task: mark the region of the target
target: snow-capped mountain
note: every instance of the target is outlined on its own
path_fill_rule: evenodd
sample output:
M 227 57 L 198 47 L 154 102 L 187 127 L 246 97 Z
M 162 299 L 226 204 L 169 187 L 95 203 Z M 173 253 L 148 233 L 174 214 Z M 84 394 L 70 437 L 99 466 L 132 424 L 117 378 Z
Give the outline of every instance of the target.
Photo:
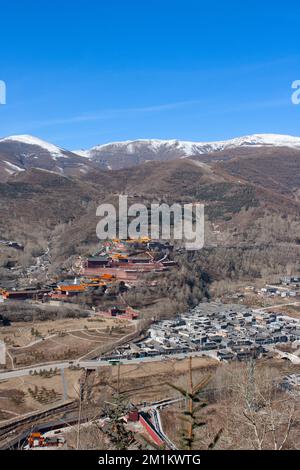
M 0 139 L 0 179 L 4 180 L 12 175 L 26 170 L 32 168 L 38 168 L 44 170 L 52 171 L 64 175 L 72 175 L 78 172 L 84 172 L 88 171 L 89 167 L 86 160 L 75 154 L 38 138 L 28 135 L 18 135 L 7 137 Z
M 54 159 L 58 157 L 66 157 L 66 151 L 54 145 L 36 137 L 28 135 L 14 135 L 16 136 L 11 136 L 1 139 L 0 138 L 0 143 L 9 143 L 13 142 L 17 143 L 21 145 L 27 145 L 37 147 L 46 151 L 51 155 Z
M 111 169 L 116 169 L 134 165 L 148 161 L 162 161 L 195 156 L 213 153 L 231 149 L 245 148 L 278 147 L 286 147 L 300 150 L 300 137 L 274 134 L 256 134 L 222 141 L 210 142 L 195 142 L 175 140 L 139 140 L 110 143 L 96 146 L 88 150 L 78 150 L 73 152 L 84 157 L 90 159 L 104 167 Z
M 261 155 L 272 152 L 272 149 L 287 149 L 284 151 L 300 151 L 300 137 L 274 134 L 256 134 L 222 141 L 210 142 L 195 142 L 175 140 L 159 140 L 153 139 L 116 142 L 95 146 L 88 150 L 69 151 L 33 136 L 27 135 L 10 136 L 0 139 L 0 180 L 5 180 L 14 174 L 32 168 L 36 168 L 53 172 L 67 176 L 82 175 L 96 168 L 110 170 L 127 168 L 150 161 L 167 161 L 182 158 L 196 158 L 207 163 L 216 159 L 223 160 L 255 152 Z

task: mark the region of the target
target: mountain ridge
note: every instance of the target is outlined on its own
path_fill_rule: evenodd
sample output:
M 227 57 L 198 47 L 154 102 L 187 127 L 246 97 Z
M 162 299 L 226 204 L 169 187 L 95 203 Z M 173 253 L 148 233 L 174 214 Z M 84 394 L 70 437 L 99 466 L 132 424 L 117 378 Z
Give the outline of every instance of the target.
M 5 180 L 15 173 L 25 171 L 31 168 L 38 168 L 69 176 L 78 176 L 92 171 L 96 168 L 102 170 L 117 170 L 131 167 L 152 161 L 169 161 L 182 158 L 197 159 L 209 164 L 218 160 L 233 159 L 238 151 L 242 156 L 245 150 L 268 154 L 272 151 L 279 150 L 294 151 L 300 154 L 300 137 L 276 134 L 254 134 L 226 140 L 211 142 L 198 142 L 175 140 L 141 139 L 115 142 L 93 146 L 88 150 L 68 150 L 36 137 L 29 135 L 16 135 L 0 138 L 0 180 Z
M 75 150 L 72 152 L 79 154 L 87 155 L 88 152 L 99 150 L 102 150 L 111 146 L 129 146 L 137 144 L 152 144 L 155 149 L 160 145 L 167 145 L 182 146 L 187 151 L 191 151 L 195 148 L 203 147 L 202 153 L 206 153 L 210 147 L 213 152 L 217 149 L 223 149 L 227 147 L 231 147 L 247 145 L 263 145 L 284 146 L 300 148 L 300 137 L 281 134 L 252 134 L 218 141 L 189 141 L 177 139 L 139 139 L 120 141 L 111 142 L 94 146 L 86 150 Z

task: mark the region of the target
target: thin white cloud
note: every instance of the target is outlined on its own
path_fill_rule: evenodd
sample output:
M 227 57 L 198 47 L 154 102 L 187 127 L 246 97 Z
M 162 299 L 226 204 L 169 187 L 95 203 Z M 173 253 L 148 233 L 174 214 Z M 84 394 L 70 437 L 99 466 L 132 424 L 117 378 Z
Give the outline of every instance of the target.
M 191 105 L 203 104 L 203 101 L 195 100 L 188 101 L 184 101 L 148 106 L 141 107 L 123 108 L 101 110 L 98 112 L 82 114 L 76 116 L 72 116 L 64 118 L 59 118 L 50 120 L 38 121 L 29 123 L 29 127 L 34 128 L 38 128 L 58 125 L 78 123 L 87 122 L 91 122 L 101 120 L 111 119 L 119 117 L 139 114 L 160 112 L 179 108 Z

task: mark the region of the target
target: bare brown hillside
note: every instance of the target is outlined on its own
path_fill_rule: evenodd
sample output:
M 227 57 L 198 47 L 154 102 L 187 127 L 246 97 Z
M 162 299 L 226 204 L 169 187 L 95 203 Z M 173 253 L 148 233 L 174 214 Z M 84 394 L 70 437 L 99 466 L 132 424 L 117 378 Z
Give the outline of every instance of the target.
M 212 165 L 203 162 L 183 159 L 165 162 L 151 162 L 122 170 L 108 171 L 94 169 L 77 177 L 63 176 L 46 170 L 32 169 L 12 175 L 7 182 L 0 183 L 0 238 L 19 241 L 26 247 L 23 253 L 10 250 L 9 254 L 0 247 L 0 261 L 2 268 L 2 276 L 12 275 L 5 267 L 8 261 L 22 264 L 26 266 L 49 248 L 51 256 L 51 267 L 54 272 L 59 267 L 70 265 L 73 256 L 80 254 L 87 255 L 97 248 L 97 240 L 95 230 L 97 225 L 96 208 L 102 201 L 117 203 L 118 194 L 127 194 L 131 202 L 143 202 L 149 205 L 152 202 L 190 202 L 195 201 L 204 203 L 206 218 L 206 246 L 219 248 L 246 246 L 273 246 L 277 243 L 285 243 L 293 246 L 299 244 L 299 213 L 300 207 L 293 193 L 276 186 L 257 181 L 248 170 L 249 158 L 252 158 L 252 169 L 254 165 L 254 157 L 245 156 L 239 161 L 241 176 L 236 168 L 237 159 Z M 297 175 L 295 169 L 298 160 L 293 155 L 290 166 L 285 169 L 295 174 L 294 179 L 297 185 Z M 288 177 L 278 173 L 278 179 L 284 182 Z M 276 160 L 279 166 L 280 157 L 276 156 Z M 274 155 L 264 159 L 275 159 Z M 237 251 L 237 257 L 242 256 Z

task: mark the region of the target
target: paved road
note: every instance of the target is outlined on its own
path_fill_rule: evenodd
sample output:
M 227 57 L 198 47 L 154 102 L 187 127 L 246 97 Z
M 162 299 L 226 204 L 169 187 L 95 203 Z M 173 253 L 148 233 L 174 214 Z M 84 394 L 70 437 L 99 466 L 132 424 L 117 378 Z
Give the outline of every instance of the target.
M 21 369 L 16 369 L 11 371 L 3 372 L 0 373 L 0 380 L 5 380 L 13 378 L 16 378 L 29 375 L 31 371 L 35 371 L 38 372 L 42 370 L 48 370 L 57 368 L 58 369 L 64 369 L 69 367 L 71 365 L 67 362 L 61 362 L 63 363 L 59 363 L 48 365 L 42 365 L 37 367 L 33 367 Z
M 95 369 L 106 366 L 112 366 L 112 361 L 88 360 L 75 360 L 73 361 L 66 361 L 47 364 L 43 365 L 43 364 L 20 369 L 16 369 L 9 371 L 0 372 L 0 381 L 29 375 L 34 371 L 38 372 L 43 370 L 58 369 L 65 369 L 71 366 L 77 366 L 86 369 Z M 184 354 L 175 354 L 167 356 L 157 356 L 140 358 L 130 359 L 119 359 L 122 364 L 135 364 L 151 362 L 161 362 L 166 360 L 177 359 L 177 360 L 184 359 L 191 356 L 196 357 L 206 356 L 215 359 L 216 351 L 202 351 L 200 352 L 195 352 Z
M 296 305 L 296 306 L 300 304 L 300 302 L 298 301 L 291 302 L 290 300 L 290 302 L 273 305 L 269 306 L 270 307 L 265 307 L 253 309 L 253 311 L 257 313 L 265 311 L 275 309 L 273 308 L 278 308 L 286 306 L 290 306 Z
M 293 364 L 300 364 L 300 357 L 294 354 L 282 351 L 271 345 L 267 345 L 266 348 L 267 349 L 279 355 L 280 357 L 289 359 Z
M 177 450 L 177 448 L 173 442 L 167 437 L 163 430 L 161 420 L 160 414 L 158 408 L 156 408 L 156 407 L 152 409 L 152 414 L 154 422 L 154 425 L 159 434 L 164 441 L 171 450 Z
M 217 357 L 217 351 L 196 351 L 189 353 L 182 353 L 166 355 L 160 355 L 156 356 L 148 357 L 135 358 L 130 360 L 123 358 L 115 359 L 123 364 L 135 364 L 151 362 L 160 362 L 169 360 L 174 359 L 185 359 L 189 357 L 200 357 L 202 356 L 209 357 L 215 360 L 219 360 Z M 111 361 L 93 360 L 88 361 L 80 361 L 79 365 L 84 368 L 97 368 L 103 366 L 112 366 Z

